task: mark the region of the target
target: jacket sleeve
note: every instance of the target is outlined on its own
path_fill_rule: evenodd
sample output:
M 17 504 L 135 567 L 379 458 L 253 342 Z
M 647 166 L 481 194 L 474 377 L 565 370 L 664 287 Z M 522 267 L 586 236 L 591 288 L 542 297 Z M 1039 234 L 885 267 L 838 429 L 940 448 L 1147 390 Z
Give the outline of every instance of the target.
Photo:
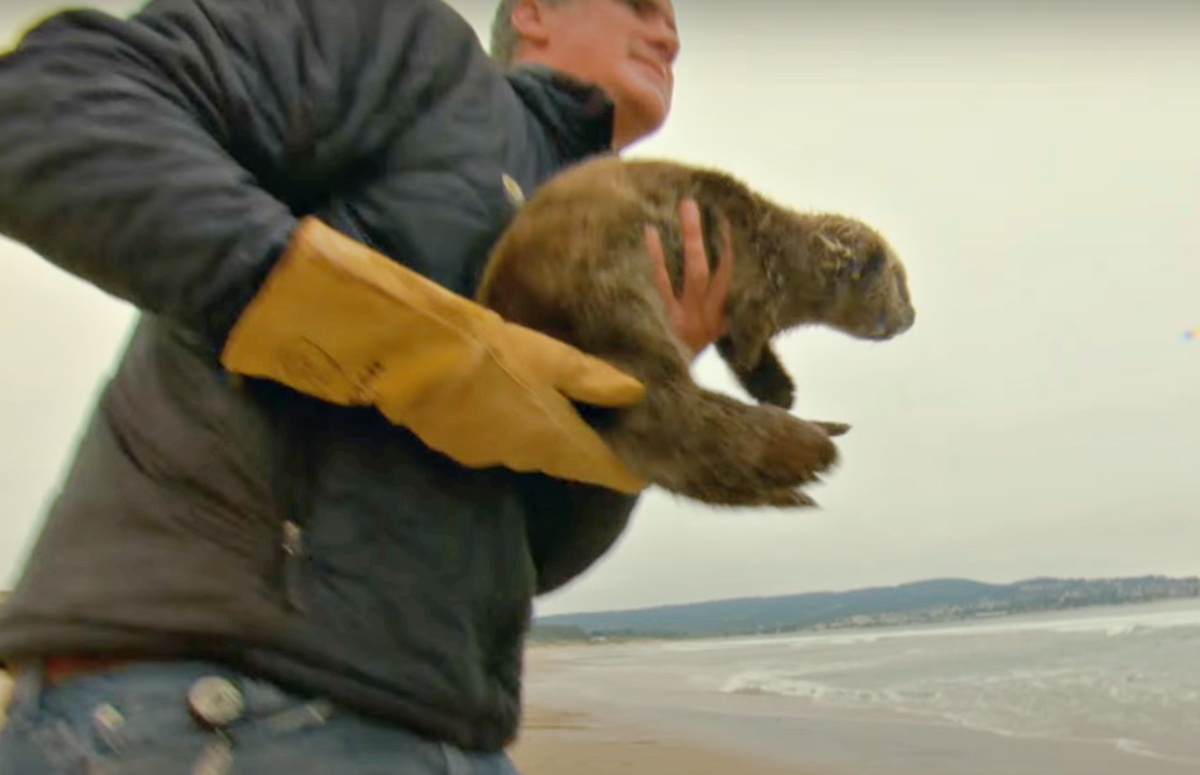
M 613 547 L 627 527 L 638 498 L 608 489 L 571 481 L 554 479 L 541 475 L 530 475 L 526 480 L 524 494 L 527 511 L 527 538 L 537 574 L 536 594 L 542 595 L 560 588 L 586 571 Z
M 142 309 L 189 325 L 218 350 L 303 215 L 343 192 L 355 175 L 369 168 L 419 107 L 477 52 L 478 41 L 468 24 L 439 0 L 154 0 L 138 14 L 123 20 L 92 10 L 62 12 L 36 25 L 0 61 L 0 232 L 27 246 L 61 268 Z

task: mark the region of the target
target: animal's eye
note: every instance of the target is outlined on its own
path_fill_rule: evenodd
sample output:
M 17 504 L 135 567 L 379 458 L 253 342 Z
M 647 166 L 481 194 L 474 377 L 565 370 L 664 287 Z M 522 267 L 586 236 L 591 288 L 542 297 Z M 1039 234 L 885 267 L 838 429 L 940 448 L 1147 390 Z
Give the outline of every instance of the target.
M 881 251 L 876 251 L 869 256 L 863 267 L 862 272 L 864 276 L 873 276 L 878 274 L 885 268 L 887 261 L 886 255 Z

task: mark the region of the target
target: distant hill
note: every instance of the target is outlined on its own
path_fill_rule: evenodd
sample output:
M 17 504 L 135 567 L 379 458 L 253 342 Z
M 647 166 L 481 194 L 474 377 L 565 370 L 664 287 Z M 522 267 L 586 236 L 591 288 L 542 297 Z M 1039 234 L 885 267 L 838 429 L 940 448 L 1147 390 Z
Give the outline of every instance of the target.
M 562 614 L 537 618 L 533 640 L 580 640 L 601 637 L 655 637 L 676 638 L 773 633 L 806 630 L 912 624 L 1091 606 L 1146 602 L 1163 599 L 1200 597 L 1200 578 L 1145 577 L 1094 579 L 1035 578 L 1001 586 L 962 579 L 937 579 L 893 586 L 838 592 L 820 592 L 783 596 L 733 599 L 631 610 Z

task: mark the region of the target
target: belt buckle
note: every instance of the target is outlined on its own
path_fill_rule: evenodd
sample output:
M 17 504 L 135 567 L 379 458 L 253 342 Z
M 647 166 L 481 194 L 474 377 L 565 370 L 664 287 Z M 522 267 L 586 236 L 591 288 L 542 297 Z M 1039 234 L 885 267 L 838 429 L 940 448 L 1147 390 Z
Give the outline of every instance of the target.
M 189 688 L 187 695 L 187 705 L 193 717 L 204 727 L 214 730 L 226 727 L 241 718 L 245 710 L 245 698 L 240 688 L 230 679 L 219 676 L 206 676 L 195 681 Z

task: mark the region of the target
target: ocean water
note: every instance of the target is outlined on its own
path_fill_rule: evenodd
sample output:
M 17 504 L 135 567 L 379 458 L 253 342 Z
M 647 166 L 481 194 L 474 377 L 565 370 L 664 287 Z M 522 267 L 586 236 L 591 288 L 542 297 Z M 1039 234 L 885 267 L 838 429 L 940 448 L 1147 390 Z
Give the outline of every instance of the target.
M 740 729 L 764 742 L 763 729 L 775 729 L 772 751 L 787 754 L 791 738 L 797 754 L 822 750 L 827 739 L 800 739 L 815 721 L 871 722 L 856 733 L 856 750 L 870 752 L 872 729 L 879 731 L 880 762 L 860 762 L 879 772 L 883 762 L 895 772 L 920 771 L 960 771 L 973 746 L 987 745 L 990 757 L 1004 760 L 1003 766 L 980 755 L 970 772 L 1073 772 L 1072 756 L 1079 772 L 1200 772 L 1200 599 L 997 618 L 945 625 L 869 629 L 808 634 L 579 647 L 554 659 L 560 667 L 535 680 L 533 693 L 593 702 L 624 710 L 708 726 L 713 735 Z M 968 730 L 961 753 L 939 749 L 938 760 L 928 754 L 951 729 Z M 1024 768 L 1013 763 L 1023 750 L 1042 758 Z M 908 769 L 894 758 L 919 757 Z M 1000 740 L 1012 740 L 1005 755 Z

